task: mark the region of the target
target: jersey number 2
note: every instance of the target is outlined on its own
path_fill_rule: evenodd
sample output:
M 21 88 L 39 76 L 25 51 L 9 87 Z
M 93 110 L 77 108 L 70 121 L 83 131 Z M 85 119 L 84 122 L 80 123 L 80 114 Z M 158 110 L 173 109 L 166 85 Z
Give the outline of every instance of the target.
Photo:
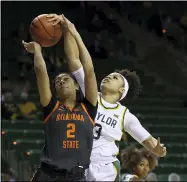
M 97 135 L 95 137 L 95 134 L 93 138 L 97 140 L 99 139 L 101 134 L 102 128 L 102 126 L 100 124 L 96 123 L 95 124 L 95 132 Z
M 75 138 L 75 124 L 71 123 L 68 123 L 67 126 L 67 130 L 66 135 L 67 133 L 67 138 Z

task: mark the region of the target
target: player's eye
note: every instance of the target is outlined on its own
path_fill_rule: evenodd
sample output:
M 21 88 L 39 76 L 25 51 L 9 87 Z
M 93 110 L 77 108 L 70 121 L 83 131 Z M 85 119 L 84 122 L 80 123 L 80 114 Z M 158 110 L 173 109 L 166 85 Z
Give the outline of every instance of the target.
M 112 77 L 115 79 L 118 79 L 117 76 Z
M 63 79 L 65 80 L 63 81 L 66 81 L 70 79 L 67 77 Z
M 56 82 L 54 83 L 59 84 L 60 80 L 56 80 Z

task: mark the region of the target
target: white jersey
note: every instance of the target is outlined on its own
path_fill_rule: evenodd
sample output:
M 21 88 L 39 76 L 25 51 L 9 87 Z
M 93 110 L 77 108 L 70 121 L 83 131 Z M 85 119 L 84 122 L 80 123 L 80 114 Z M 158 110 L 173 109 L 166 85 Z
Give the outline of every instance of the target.
M 146 131 L 142 126 L 137 118 L 131 113 L 129 111 L 125 106 L 122 106 L 118 101 L 116 104 L 112 104 L 107 102 L 103 99 L 102 98 L 100 93 L 98 93 L 98 107 L 97 114 L 95 120 L 95 126 L 93 130 L 94 135 L 94 139 L 92 152 L 91 157 L 91 162 L 95 163 L 108 163 L 113 162 L 117 160 L 116 155 L 118 154 L 119 150 L 115 142 L 120 141 L 123 133 L 123 130 L 129 133 L 134 139 L 140 143 L 141 143 L 150 136 L 149 132 Z M 84 96 L 85 94 L 84 75 L 84 71 L 82 67 L 76 71 L 72 73 L 75 77 L 83 93 Z
M 95 126 L 93 130 L 94 136 L 93 148 L 92 150 L 91 161 L 98 161 L 98 157 L 100 161 L 101 160 L 116 160 L 116 155 L 118 154 L 119 150 L 118 145 L 117 147 L 116 142 L 121 140 L 123 134 L 124 118 L 127 108 L 119 103 L 117 103 L 115 107 L 106 107 L 106 103 L 102 98 L 99 92 L 98 101 L 98 107 L 97 114 L 95 118 Z
M 123 177 L 122 181 L 129 182 L 132 178 L 137 177 L 139 177 L 137 175 L 127 174 Z

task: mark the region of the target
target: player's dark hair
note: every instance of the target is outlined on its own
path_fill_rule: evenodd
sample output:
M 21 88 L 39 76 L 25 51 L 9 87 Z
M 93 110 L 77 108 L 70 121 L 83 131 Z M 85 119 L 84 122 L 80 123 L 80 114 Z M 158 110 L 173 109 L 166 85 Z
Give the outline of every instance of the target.
M 157 162 L 157 157 L 146 149 L 144 148 L 139 149 L 134 146 L 132 146 L 130 147 L 125 149 L 121 151 L 121 156 L 120 154 L 121 160 L 122 168 L 130 170 L 131 173 L 133 173 L 133 169 L 141 162 L 142 158 L 146 158 L 149 162 L 151 172 L 157 165 L 158 161 Z
M 51 79 L 52 80 L 50 86 L 52 94 L 56 94 L 55 81 L 59 74 L 58 75 Z M 76 91 L 76 100 L 80 102 L 84 99 L 84 97 L 81 91 L 81 89 L 80 89 Z M 73 79 L 76 84 L 78 84 L 75 77 L 71 74 L 66 72 L 62 73 L 65 74 L 69 75 L 72 79 Z
M 130 98 L 134 100 L 135 99 L 139 96 L 140 91 L 142 90 L 142 86 L 140 82 L 140 78 L 139 77 L 135 71 L 131 71 L 127 69 L 122 69 L 124 70 L 117 70 L 117 72 L 124 76 L 127 80 L 129 84 L 129 90 L 126 97 Z
M 53 78 L 52 77 L 51 85 L 51 89 L 53 93 L 56 93 L 55 85 L 55 81 L 57 77 L 61 74 L 62 74 L 61 72 L 60 74 L 59 74 Z M 68 75 L 73 79 L 76 84 L 77 84 L 77 82 L 74 76 L 73 75 L 66 72 L 63 73 L 63 74 L 67 74 Z
M 140 149 L 139 150 L 140 154 L 146 158 L 149 162 L 150 170 L 156 169 L 155 168 L 158 164 L 158 160 L 157 156 L 156 156 L 149 151 L 145 148 L 144 147 Z

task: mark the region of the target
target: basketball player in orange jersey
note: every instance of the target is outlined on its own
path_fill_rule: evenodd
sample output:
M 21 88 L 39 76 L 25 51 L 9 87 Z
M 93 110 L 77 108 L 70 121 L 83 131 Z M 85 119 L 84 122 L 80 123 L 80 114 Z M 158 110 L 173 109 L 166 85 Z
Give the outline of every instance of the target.
M 144 148 L 139 149 L 135 147 L 129 147 L 121 151 L 121 160 L 122 168 L 127 170 L 131 173 L 129 174 L 127 174 L 120 180 L 128 182 L 132 181 L 145 181 L 145 177 L 158 165 L 158 160 L 156 156 L 154 155 L 149 151 Z
M 46 66 L 41 50 L 41 46 L 35 42 L 31 42 L 27 43 L 22 41 L 24 48 L 30 53 L 34 54 L 34 68 L 36 75 L 40 98 L 40 103 L 41 103 L 44 115 L 44 121 L 45 143 L 41 155 L 41 163 L 31 181 L 77 181 L 84 180 L 85 169 L 87 169 L 90 163 L 90 157 L 93 141 L 93 129 L 94 121 L 97 109 L 97 85 L 93 66 L 91 56 L 90 59 L 77 61 L 82 63 L 85 74 L 85 83 L 86 87 L 85 92 L 85 99 L 81 102 L 76 101 L 76 91 L 79 89 L 77 84 L 70 74 L 64 73 L 57 75 L 54 81 L 55 92 L 53 93 L 50 88 L 50 84 Z M 74 26 L 68 27 L 64 21 L 63 28 L 65 45 L 64 46 L 65 52 L 69 61 L 79 60 L 79 54 L 89 54 L 79 34 Z M 58 95 L 59 100 L 55 99 Z M 74 37 L 71 34 L 73 31 Z
M 139 94 L 141 84 L 139 78 L 135 72 L 131 72 L 128 70 L 122 70 L 119 72 L 115 72 L 110 74 L 103 79 L 100 87 L 101 91 L 98 95 L 98 106 L 97 115 L 95 119 L 95 126 L 93 131 L 94 135 L 94 139 L 92 152 L 91 157 L 91 163 L 86 173 L 87 179 L 89 181 L 119 181 L 120 169 L 120 164 L 117 157 L 119 150 L 115 142 L 121 140 L 122 135 L 124 131 L 128 132 L 133 138 L 147 148 L 152 153 L 159 157 L 163 157 L 167 154 L 166 147 L 160 143 L 160 139 L 156 139 L 147 131 L 143 127 L 140 123 L 138 119 L 124 106 L 119 103 L 119 101 L 125 98 L 130 96 L 135 97 Z M 85 81 L 84 70 L 79 66 L 78 59 L 73 61 L 69 61 L 69 68 L 73 67 L 75 71 L 73 73 L 77 80 L 81 88 L 83 93 L 85 94 Z M 58 23 L 62 23 L 66 20 L 70 26 L 74 25 L 62 15 L 53 14 L 48 16 L 48 17 L 52 18 L 48 21 L 54 21 L 54 25 Z M 86 54 L 81 54 L 81 59 L 86 61 L 90 59 L 90 55 Z M 75 69 L 77 65 L 77 70 Z

